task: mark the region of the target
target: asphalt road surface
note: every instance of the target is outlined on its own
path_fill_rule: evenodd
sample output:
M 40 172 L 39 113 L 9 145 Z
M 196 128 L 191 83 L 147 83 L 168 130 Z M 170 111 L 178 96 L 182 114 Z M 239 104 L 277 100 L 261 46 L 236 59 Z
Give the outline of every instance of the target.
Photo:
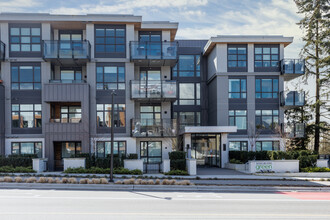
M 281 192 L 267 193 L 263 192 L 255 193 L 217 193 L 183 192 L 149 192 L 105 191 L 69 191 L 47 190 L 0 190 L 0 220 L 23 219 L 31 220 L 39 219 L 52 220 L 54 219 L 59 220 L 71 219 L 69 220 L 114 219 L 330 219 L 330 192 Z

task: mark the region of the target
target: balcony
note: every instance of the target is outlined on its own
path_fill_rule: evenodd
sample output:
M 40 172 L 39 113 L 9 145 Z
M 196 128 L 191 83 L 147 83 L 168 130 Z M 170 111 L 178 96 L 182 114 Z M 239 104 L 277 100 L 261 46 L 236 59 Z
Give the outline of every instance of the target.
M 74 81 L 78 81 L 74 80 L 72 81 L 64 84 L 62 80 L 51 80 L 50 83 L 44 84 L 43 93 L 43 98 L 45 102 L 84 102 L 89 103 L 89 84 L 84 82 L 83 80 L 79 80 L 78 79 L 79 83 Z
M 86 83 L 86 80 L 49 80 L 49 83 L 59 83 L 63 84 L 61 83 L 65 84 L 69 83 L 70 84 L 75 84 Z
M 284 76 L 285 80 L 290 80 L 305 74 L 305 61 L 301 59 L 284 59 L 280 61 L 281 70 L 281 74 Z
M 0 42 L 0 61 L 4 61 L 5 57 L 5 45 L 1 40 Z
M 303 138 L 305 135 L 305 124 L 303 123 L 299 123 L 283 124 L 282 122 L 282 129 L 288 138 Z
M 177 134 L 177 123 L 176 119 L 131 119 L 131 125 L 132 131 L 131 136 L 134 137 L 138 138 L 153 137 L 175 137 Z
M 305 93 L 303 92 L 294 91 L 291 91 L 287 92 L 281 92 L 280 99 L 280 103 L 282 107 L 286 109 L 290 109 L 300 107 L 305 105 Z
M 130 60 L 136 64 L 134 65 L 141 66 L 148 66 L 152 67 L 169 66 L 173 67 L 177 63 L 178 57 L 178 42 L 146 42 L 130 41 Z
M 175 101 L 177 98 L 177 85 L 176 81 L 142 81 L 136 80 L 138 81 L 131 81 L 131 99 L 141 101 L 146 101 L 150 102 L 155 101 L 157 102 L 162 101 Z
M 91 56 L 91 46 L 88 40 L 80 41 L 65 41 L 51 40 L 47 40 L 43 42 L 43 58 L 45 61 L 49 61 L 56 65 L 67 66 L 79 66 L 84 65 L 90 60 Z

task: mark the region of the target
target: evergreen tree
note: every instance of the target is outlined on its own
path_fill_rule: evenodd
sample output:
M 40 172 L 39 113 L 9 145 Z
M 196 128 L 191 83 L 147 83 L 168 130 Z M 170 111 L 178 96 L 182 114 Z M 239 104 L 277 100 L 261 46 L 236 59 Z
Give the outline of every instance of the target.
M 313 76 L 315 77 L 316 88 L 315 101 L 311 105 L 315 120 L 313 124 L 314 136 L 314 150 L 319 152 L 320 140 L 321 133 L 329 132 L 329 127 L 327 121 L 329 118 L 329 112 L 327 108 L 327 103 L 330 90 L 329 91 L 330 83 L 330 69 L 329 71 L 330 58 L 329 54 L 330 50 L 330 0 L 294 0 L 298 8 L 298 13 L 303 14 L 304 17 L 298 24 L 304 32 L 303 40 L 305 44 L 302 50 L 301 55 L 305 58 L 306 70 L 306 77 Z

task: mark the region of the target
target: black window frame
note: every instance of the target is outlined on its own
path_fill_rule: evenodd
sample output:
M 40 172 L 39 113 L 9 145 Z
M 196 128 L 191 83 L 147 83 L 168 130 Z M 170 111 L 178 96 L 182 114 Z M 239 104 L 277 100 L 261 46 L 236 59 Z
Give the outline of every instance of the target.
M 258 99 L 278 99 L 279 97 L 279 78 L 255 78 L 255 98 Z M 272 80 L 272 91 L 270 92 L 263 92 L 262 81 L 264 80 Z M 263 97 L 263 94 L 271 94 L 271 97 Z M 277 88 L 274 87 L 274 80 L 277 80 Z M 257 91 L 257 86 L 259 83 L 260 91 Z M 258 94 L 260 94 L 260 97 L 258 97 Z M 260 81 L 258 84 L 258 80 Z
M 74 79 L 70 81 L 75 82 L 83 82 L 84 80 L 83 71 L 82 73 L 82 68 L 76 67 L 78 68 L 71 68 L 61 67 L 60 70 L 60 78 L 61 82 L 64 81 L 64 83 L 66 79 L 62 79 L 62 71 L 73 71 L 74 75 Z M 79 71 L 81 75 L 81 79 L 77 79 L 77 74 Z M 54 76 L 53 78 L 55 78 Z
M 228 147 L 229 151 L 248 151 L 248 142 L 246 141 L 229 141 Z M 231 150 L 231 147 L 230 149 L 231 145 L 229 144 L 233 143 L 235 143 L 233 142 L 239 143 L 240 147 L 240 149 L 238 150 Z M 242 149 L 244 148 L 243 143 L 246 144 L 246 150 Z
M 113 24 L 111 25 L 106 25 L 96 24 L 98 25 L 94 25 L 94 54 L 95 58 L 126 58 L 126 52 L 127 48 L 126 41 L 127 43 L 126 37 L 127 33 L 126 32 L 126 25 Z M 114 29 L 115 34 L 113 38 L 114 38 L 115 42 L 114 44 L 106 43 L 107 39 L 107 37 L 111 37 L 110 36 L 106 36 L 106 29 Z M 116 51 L 116 45 L 122 45 L 124 46 L 124 50 L 123 52 L 106 52 L 106 46 L 109 46 L 112 45 L 115 47 L 115 51 Z M 98 29 L 104 29 L 104 37 L 100 36 L 97 36 L 97 33 L 96 33 Z M 117 29 L 124 29 L 124 36 L 119 36 L 117 37 Z M 104 45 L 104 52 L 97 52 L 97 46 L 100 45 Z M 97 43 L 97 39 L 102 39 L 100 38 L 104 38 L 104 43 Z M 118 38 L 122 39 L 122 37 L 124 41 L 123 43 L 119 43 L 117 44 L 117 38 Z
M 229 126 L 237 126 L 236 118 L 241 118 L 245 117 L 246 119 L 245 128 L 241 129 L 237 127 L 237 130 L 244 131 L 248 129 L 247 127 L 248 121 L 247 122 L 248 111 L 245 109 L 239 109 L 231 110 L 231 108 L 228 112 L 228 122 Z M 246 114 L 244 115 L 237 115 L 236 111 L 245 111 Z M 234 125 L 231 125 L 231 118 L 234 118 Z M 231 115 L 230 112 L 233 111 L 234 113 L 234 115 Z
M 163 149 L 163 145 L 162 141 L 140 141 L 140 159 L 145 159 L 148 161 L 143 163 L 150 163 L 149 160 L 151 158 L 160 158 L 161 160 L 161 162 L 157 162 L 160 163 L 162 162 L 163 157 L 162 156 L 163 151 L 162 147 Z M 156 142 L 160 143 L 161 151 L 160 156 L 149 156 L 149 142 Z M 147 143 L 147 149 L 146 147 L 147 156 L 142 156 L 141 151 L 142 153 L 142 143 Z
M 111 155 L 111 150 L 110 148 L 110 153 L 108 154 L 106 154 L 106 147 L 105 149 L 106 144 L 104 143 L 109 143 L 111 146 L 111 141 L 96 141 L 96 157 L 101 158 L 105 158 Z M 126 156 L 127 150 L 127 142 L 125 141 L 114 141 L 114 153 L 115 151 L 115 143 L 117 143 L 117 150 L 118 154 L 114 154 L 114 156 L 117 155 L 122 155 Z M 119 143 L 124 143 L 124 145 L 125 149 L 123 154 L 120 154 L 119 147 Z M 101 157 L 100 154 L 102 153 L 99 153 L 99 144 L 102 144 L 103 152 Z
M 126 72 L 125 63 L 98 63 L 96 66 L 96 75 L 95 73 L 96 81 L 96 90 L 99 91 L 118 90 L 120 90 L 125 91 L 127 86 L 126 85 Z M 106 68 L 107 67 L 115 67 L 117 68 L 117 72 L 116 75 L 117 79 L 116 82 L 106 82 L 105 79 L 105 73 L 104 68 Z M 119 68 L 123 68 L 124 70 L 124 79 L 123 81 L 119 81 Z M 102 81 L 98 81 L 98 68 L 102 68 Z M 108 88 L 107 84 L 116 84 L 116 89 L 112 88 Z M 119 84 L 124 85 L 124 88 L 120 87 Z M 102 89 L 98 86 L 101 86 L 102 83 Z
M 173 113 L 173 118 L 177 119 L 178 125 L 179 123 L 180 128 L 183 128 L 185 126 L 201 126 L 201 111 L 176 111 L 174 112 Z M 194 122 L 190 123 L 181 123 L 181 117 L 180 113 L 193 113 L 194 115 Z M 199 117 L 198 115 L 199 113 Z
M 269 45 L 263 44 L 254 44 L 254 71 L 257 72 L 264 72 L 262 71 L 269 72 L 279 72 L 280 70 L 280 45 L 278 44 L 267 44 Z M 258 54 L 257 55 L 256 51 L 257 48 L 261 48 L 262 52 L 261 54 Z M 264 53 L 264 48 L 270 48 L 270 53 Z M 264 64 L 264 62 L 268 62 L 268 61 L 270 62 L 270 66 L 269 67 L 265 67 Z M 256 64 L 256 62 L 260 62 L 261 60 L 262 65 L 261 67 L 257 67 Z M 278 53 L 272 53 L 272 48 L 277 48 Z M 269 55 L 270 57 L 270 59 L 264 60 L 264 55 Z M 272 59 L 272 55 L 277 55 L 278 57 L 278 59 Z M 272 66 L 272 62 L 277 62 L 277 66 Z M 262 59 L 257 59 L 257 56 L 260 55 L 261 55 Z
M 17 129 L 29 129 L 38 128 L 42 128 L 42 104 L 40 103 L 41 104 L 11 104 L 11 124 L 12 128 Z M 23 124 L 21 121 L 21 112 L 32 112 L 33 114 L 33 123 L 35 125 L 33 127 L 20 127 L 21 123 L 23 126 Z M 32 111 L 28 110 L 30 111 L 25 110 L 21 110 L 21 105 L 33 105 L 33 109 Z M 14 126 L 14 123 L 13 118 L 14 114 L 12 113 L 19 113 L 17 114 L 18 118 L 18 127 Z M 36 115 L 36 113 L 40 113 L 41 119 L 40 119 L 40 126 L 35 126 L 36 125 L 38 125 L 39 123 L 38 124 L 35 117 Z M 13 106 L 16 105 L 18 105 L 19 110 L 13 110 Z M 40 107 L 41 110 L 36 110 L 35 111 L 36 107 L 35 105 L 40 105 L 41 109 Z
M 228 81 L 229 86 L 228 89 L 228 98 L 231 99 L 247 99 L 247 79 L 245 78 L 229 78 Z M 230 81 L 232 80 L 238 80 L 240 81 L 239 86 L 239 92 L 231 92 L 230 89 Z M 246 90 L 244 91 L 242 91 L 242 80 L 246 81 L 245 82 L 245 86 Z M 238 98 L 234 97 L 231 97 L 231 94 L 239 94 L 239 97 Z M 244 96 L 245 93 L 245 98 Z
M 41 57 L 42 55 L 42 27 L 40 23 L 27 24 L 17 23 L 12 23 L 8 25 L 9 48 L 9 56 L 12 57 Z M 21 37 L 22 37 L 21 32 L 21 28 L 30 28 L 30 33 L 29 35 L 22 35 L 25 36 L 30 37 L 30 43 L 25 43 L 21 43 Z M 20 51 L 13 51 L 11 50 L 12 46 L 12 44 L 19 44 L 20 46 Z M 30 45 L 30 51 L 21 51 L 21 44 L 26 45 Z M 19 35 L 11 35 L 11 28 L 19 28 Z M 40 30 L 40 35 L 32 35 L 32 31 L 31 30 L 33 28 L 39 28 Z M 32 43 L 32 36 L 39 37 L 40 39 L 39 43 Z M 40 51 L 32 51 L 32 45 L 39 45 L 40 47 Z M 20 43 L 12 43 L 11 37 L 19 37 L 19 41 Z
M 270 150 L 263 150 L 263 143 L 266 142 L 272 142 L 272 149 L 271 151 L 280 151 L 280 141 L 256 141 L 256 151 L 268 151 Z M 257 148 L 259 143 L 261 143 L 261 150 L 258 150 Z M 275 149 L 276 144 L 274 143 L 278 143 L 278 149 Z
M 33 63 L 11 63 L 10 76 L 11 74 L 11 90 L 20 91 L 29 91 L 33 90 L 34 91 L 41 91 L 42 89 L 42 79 L 41 64 L 39 63 L 35 63 L 31 62 Z M 20 80 L 21 76 L 20 69 L 22 67 L 32 67 L 33 73 L 32 72 L 33 76 L 32 82 L 21 82 Z M 33 89 L 20 89 L 22 83 L 31 84 L 32 84 Z M 17 68 L 18 80 L 18 81 L 13 82 L 13 68 Z M 40 77 L 39 75 L 40 81 L 35 81 L 36 72 L 35 74 L 36 67 L 37 68 L 39 68 L 40 72 Z M 13 85 L 16 84 L 18 85 L 18 89 L 13 89 Z M 38 84 L 39 88 L 37 86 Z
M 43 143 L 40 141 L 31 141 L 33 142 L 28 141 L 24 142 L 26 141 L 22 142 L 11 142 L 11 155 L 25 155 L 27 154 L 22 154 L 21 151 L 21 144 L 26 143 L 33 143 L 34 147 L 33 149 L 34 153 L 33 154 L 38 156 L 38 158 L 42 158 L 43 148 Z M 13 149 L 14 145 L 13 147 L 14 144 L 18 144 L 19 150 L 18 148 L 19 153 L 18 154 L 14 153 L 13 154 Z M 41 148 L 39 153 L 37 153 L 36 154 L 37 144 L 41 144 Z
M 257 129 L 261 129 L 270 130 L 277 128 L 274 126 L 279 125 L 279 119 L 280 121 L 279 114 L 279 109 L 263 109 L 261 110 L 255 110 L 255 125 Z M 270 126 L 269 127 L 265 127 L 263 121 L 263 117 L 271 116 L 272 118 L 272 122 Z M 272 111 L 272 115 L 263 114 L 264 111 Z M 277 111 L 277 114 L 274 114 L 274 111 Z M 258 112 L 260 111 L 260 115 Z M 277 120 L 273 120 L 276 119 L 277 117 Z
M 230 72 L 247 72 L 248 70 L 248 48 L 246 44 L 228 44 L 227 47 L 227 71 Z M 239 54 L 238 52 L 238 48 L 244 48 L 246 52 L 245 54 Z M 231 48 L 235 48 L 236 50 L 236 54 L 229 54 L 229 49 Z M 238 64 L 239 61 L 245 61 L 245 67 L 239 67 Z M 229 66 L 229 62 L 233 62 L 234 61 L 236 62 L 236 67 L 231 67 Z M 235 60 L 230 60 L 229 57 L 231 55 L 236 55 L 236 59 Z M 245 55 L 245 59 L 238 59 L 239 56 L 242 56 Z
M 115 128 L 126 128 L 127 125 L 126 120 L 126 104 L 124 103 L 114 103 L 115 106 L 114 111 L 114 120 Z M 106 113 L 109 113 L 111 116 L 111 110 L 107 110 L 105 109 L 105 105 L 109 105 L 112 108 L 111 104 L 97 103 L 96 106 L 96 123 L 97 128 L 111 128 L 111 126 L 107 126 L 105 119 Z M 120 125 L 120 113 L 123 112 L 125 117 L 124 122 L 125 124 L 122 126 L 118 126 L 119 123 Z M 103 121 L 104 125 L 100 125 L 101 120 L 98 120 L 98 113 L 102 113 Z M 124 105 L 124 110 L 119 110 L 119 106 L 117 105 Z M 103 106 L 103 110 L 99 110 L 98 107 L 98 105 L 102 105 Z M 108 122 L 111 123 L 111 122 L 112 121 Z
M 179 58 L 177 63 L 172 69 L 172 78 L 176 79 L 177 78 L 181 78 L 181 77 L 185 79 L 194 78 L 201 78 L 201 62 L 202 56 L 199 54 L 181 54 L 177 56 Z M 194 56 L 194 69 L 192 70 L 184 70 L 180 68 L 180 56 Z M 186 73 L 190 72 L 194 72 L 194 76 L 188 76 L 180 75 L 180 72 Z M 198 67 L 199 65 L 199 69 Z
M 178 106 L 200 106 L 201 104 L 201 82 L 181 82 L 177 83 L 177 88 L 178 98 L 173 104 L 173 105 Z M 194 97 L 193 99 L 181 99 L 180 96 L 181 92 L 180 89 L 180 85 L 182 84 L 193 84 L 194 86 Z M 191 101 L 193 100 L 194 103 L 192 104 L 181 104 L 181 101 L 185 101 L 183 100 L 187 101 Z M 199 85 L 199 99 L 197 96 L 198 86 L 196 85 Z
M 61 123 L 65 123 L 64 121 L 63 115 L 66 115 L 67 122 L 66 123 L 81 123 L 82 121 L 82 106 L 76 105 L 61 105 L 60 108 L 60 119 Z M 80 115 L 80 119 L 79 122 L 72 122 L 70 117 L 71 114 Z M 71 107 L 78 107 L 80 108 L 80 112 L 76 112 L 72 111 L 71 112 L 69 111 L 73 108 Z M 62 112 L 62 108 L 66 108 L 67 110 L 67 112 Z

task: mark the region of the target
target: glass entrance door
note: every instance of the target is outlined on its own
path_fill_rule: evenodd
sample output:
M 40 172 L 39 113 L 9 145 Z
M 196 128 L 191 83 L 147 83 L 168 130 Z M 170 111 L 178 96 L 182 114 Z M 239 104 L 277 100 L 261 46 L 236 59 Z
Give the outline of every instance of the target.
M 146 94 L 146 97 L 151 98 L 155 97 L 159 97 L 161 94 L 161 74 L 160 70 L 141 70 L 140 73 L 140 83 L 141 81 L 140 90 L 145 90 Z
M 192 147 L 191 154 L 192 158 L 196 159 L 197 166 L 220 167 L 220 136 L 218 135 L 212 135 L 196 134 L 192 134 Z

